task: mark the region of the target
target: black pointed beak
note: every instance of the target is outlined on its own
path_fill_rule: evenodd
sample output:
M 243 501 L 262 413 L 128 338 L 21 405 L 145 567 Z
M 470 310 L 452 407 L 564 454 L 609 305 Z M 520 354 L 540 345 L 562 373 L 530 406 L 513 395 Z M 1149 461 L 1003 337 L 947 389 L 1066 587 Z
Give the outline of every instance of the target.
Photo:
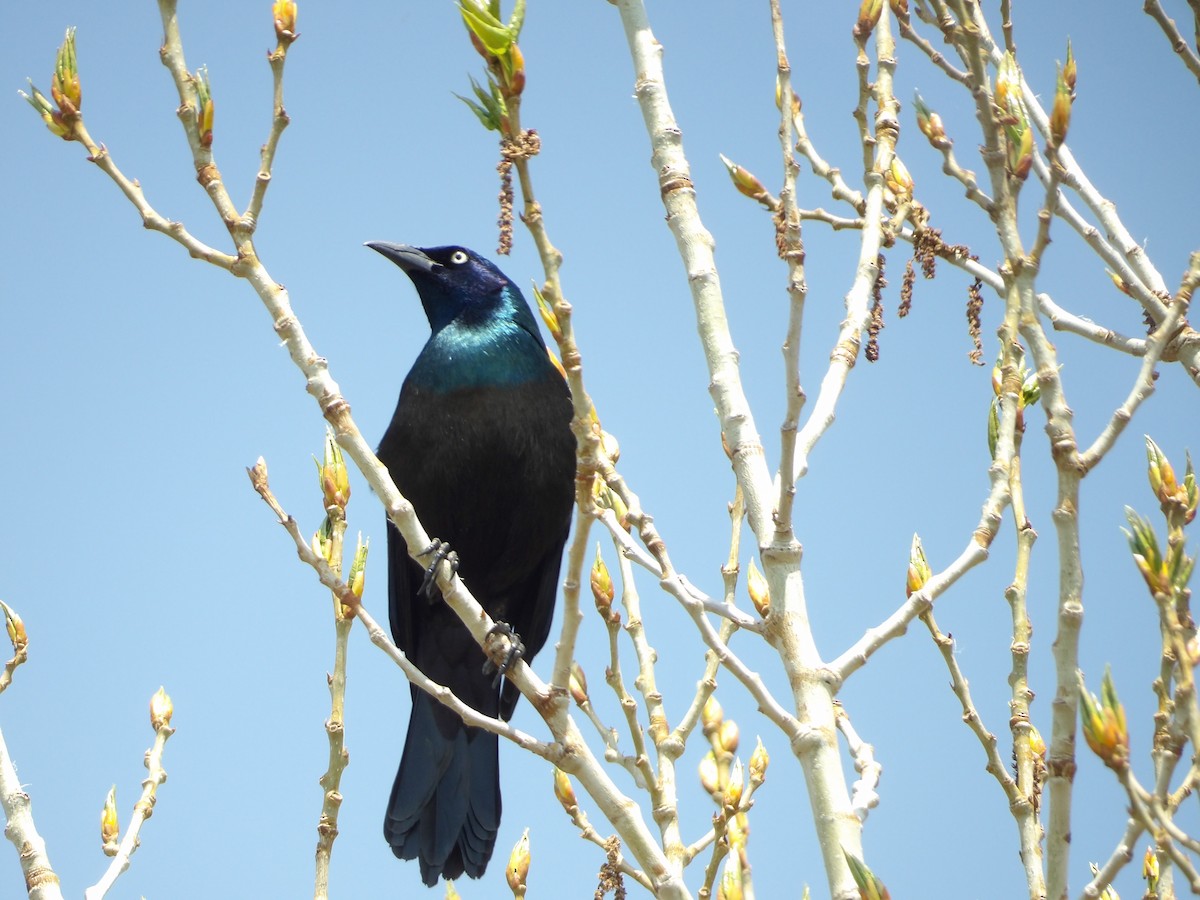
M 372 241 L 365 243 L 365 246 L 377 251 L 400 267 L 404 271 L 411 274 L 416 272 L 429 273 L 436 269 L 441 268 L 441 264 L 432 259 L 419 248 L 407 245 L 387 242 Z

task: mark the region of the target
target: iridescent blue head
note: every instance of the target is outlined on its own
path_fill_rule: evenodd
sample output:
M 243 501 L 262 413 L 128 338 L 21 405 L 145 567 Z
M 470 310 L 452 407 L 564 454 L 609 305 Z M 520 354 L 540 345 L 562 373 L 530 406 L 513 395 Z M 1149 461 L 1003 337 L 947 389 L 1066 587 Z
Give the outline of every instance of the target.
M 490 261 L 460 246 L 424 248 L 381 242 L 366 243 L 403 269 L 415 285 L 433 333 L 417 359 L 406 383 L 441 392 L 492 385 L 517 384 L 556 376 L 533 313 L 517 287 Z
M 466 248 L 455 246 L 424 248 L 384 242 L 369 242 L 365 245 L 379 252 L 404 270 L 416 287 L 432 331 L 436 334 L 452 323 L 464 328 L 485 328 L 497 322 L 513 322 L 542 342 L 533 314 L 518 288 L 489 260 Z

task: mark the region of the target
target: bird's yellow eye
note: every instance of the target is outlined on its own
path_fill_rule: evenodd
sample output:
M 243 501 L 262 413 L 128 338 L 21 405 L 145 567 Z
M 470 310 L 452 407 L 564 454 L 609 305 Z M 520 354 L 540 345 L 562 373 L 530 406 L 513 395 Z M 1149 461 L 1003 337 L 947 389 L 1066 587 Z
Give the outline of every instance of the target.
M 450 257 L 450 263 L 457 265 L 461 265 L 467 262 L 469 258 L 466 252 L 462 250 L 455 250 Z

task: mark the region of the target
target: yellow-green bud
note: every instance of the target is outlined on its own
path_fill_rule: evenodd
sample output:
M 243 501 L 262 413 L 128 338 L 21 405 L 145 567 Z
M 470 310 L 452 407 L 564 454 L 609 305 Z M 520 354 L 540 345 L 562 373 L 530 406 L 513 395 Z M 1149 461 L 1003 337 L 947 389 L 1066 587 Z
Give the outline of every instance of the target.
M 906 581 L 906 596 L 910 596 L 923 588 L 931 576 L 931 571 L 926 559 L 921 541 L 918 534 L 914 533 L 910 550 L 910 558 L 907 570 Z
M 1110 668 L 1106 667 L 1100 698 L 1087 691 L 1082 674 L 1079 674 L 1080 712 L 1085 739 L 1091 749 L 1109 767 L 1119 771 L 1128 766 L 1129 752 L 1129 740 L 1124 709 L 1118 699 L 1112 679 Z
M 731 768 L 729 778 L 723 792 L 723 805 L 729 809 L 737 810 L 740 805 L 744 790 L 744 773 L 742 764 L 740 759 L 735 759 L 734 764 Z
M 1030 725 L 1028 731 L 1027 738 L 1030 751 L 1036 756 L 1043 758 L 1045 757 L 1047 748 L 1043 737 L 1035 726 Z
M 1152 845 L 1147 847 L 1143 860 L 1142 872 L 1142 876 L 1147 883 L 1147 890 L 1151 893 L 1157 893 L 1158 889 L 1160 874 L 1160 863 L 1155 849 Z
M 751 785 L 756 787 L 765 781 L 765 776 L 769 763 L 769 755 L 759 736 L 756 740 L 756 746 L 749 760 L 749 776 Z
M 573 814 L 573 810 L 577 807 L 577 799 L 568 775 L 555 766 L 554 771 L 554 794 L 568 814 Z
M 535 282 L 532 287 L 538 311 L 549 332 L 556 342 L 561 339 L 561 328 L 556 311 Z
M 741 862 L 739 853 L 731 853 L 726 859 L 718 888 L 717 896 L 718 900 L 743 900 L 744 895 L 743 891 Z
M 1110 884 L 1104 888 L 1099 895 L 1099 900 L 1120 900 L 1119 895 L 1114 888 Z M 1094 863 L 1089 863 L 1089 867 L 1091 872 L 1094 877 L 1099 875 L 1100 871 L 1098 866 Z
M 701 710 L 701 719 L 703 732 L 706 736 L 710 736 L 719 729 L 723 718 L 723 710 L 721 705 L 714 694 L 710 694 Z
M 511 852 L 506 871 L 506 879 L 509 886 L 515 896 L 524 896 L 531 858 L 528 828 L 526 828 L 521 837 Z
M 26 631 L 23 621 L 18 613 L 0 600 L 0 608 L 3 612 L 6 629 L 11 643 L 15 652 L 20 654 L 27 646 L 28 640 Z
M 365 571 L 369 550 L 369 539 L 364 543 L 361 532 L 359 532 L 354 556 L 349 573 L 348 584 L 355 597 L 361 599 L 365 584 Z
M 196 111 L 196 122 L 201 145 L 206 148 L 211 147 L 213 141 L 214 105 L 208 71 L 203 65 L 195 74 L 192 81 L 195 87 L 197 104 Z
M 711 795 L 715 797 L 721 792 L 720 774 L 719 767 L 714 753 L 710 750 L 702 758 L 698 766 L 698 774 L 702 787 Z
M 1200 499 L 1190 454 L 1187 457 L 1187 465 L 1183 482 L 1178 481 L 1173 467 L 1165 455 L 1150 437 L 1146 436 L 1148 475 L 1152 490 L 1162 506 L 1164 512 L 1169 516 L 1174 513 L 1182 517 L 1184 524 L 1190 523 L 1196 515 L 1197 503 Z
M 351 491 L 348 471 L 341 449 L 336 443 L 332 430 L 327 430 L 323 457 L 323 462 L 314 461 L 317 465 L 319 481 L 323 497 L 324 508 L 337 507 L 344 510 L 350 497 Z
M 843 854 L 863 900 L 889 900 L 890 896 L 886 887 L 882 882 L 863 861 L 853 854 L 843 848 Z
M 1109 269 L 1105 269 L 1114 285 L 1123 293 L 1128 296 L 1133 296 L 1132 290 L 1127 282 L 1118 274 Z
M 718 732 L 717 732 L 715 741 L 725 753 L 734 754 L 738 748 L 740 737 L 740 731 L 736 722 L 731 719 L 727 719 L 722 722 Z
M 67 117 L 77 115 L 81 107 L 81 87 L 77 69 L 75 45 L 75 28 L 67 28 L 64 41 L 57 54 L 55 70 L 52 80 L 51 93 L 63 116 Z
M 156 731 L 169 726 L 173 713 L 173 703 L 161 685 L 150 700 L 150 715 L 152 728 Z
M 906 167 L 898 155 L 893 154 L 885 179 L 887 186 L 895 196 L 898 202 L 903 202 L 912 196 L 914 184 L 911 176 Z
M 107 795 L 102 811 L 100 828 L 103 852 L 108 856 L 115 856 L 118 851 L 118 840 L 120 832 L 115 793 L 115 785 L 113 785 Z
M 792 96 L 792 113 L 793 117 L 797 116 L 801 113 L 802 107 L 802 102 L 793 85 Z M 782 110 L 782 88 L 781 83 L 777 78 L 775 90 L 775 104 L 778 109 Z
M 766 578 L 759 570 L 752 556 L 747 571 L 747 588 L 754 606 L 759 615 L 765 618 L 770 612 L 770 592 Z
M 332 562 L 333 544 L 333 529 L 332 520 L 326 515 L 319 530 L 314 534 L 311 544 L 312 551 L 327 562 Z

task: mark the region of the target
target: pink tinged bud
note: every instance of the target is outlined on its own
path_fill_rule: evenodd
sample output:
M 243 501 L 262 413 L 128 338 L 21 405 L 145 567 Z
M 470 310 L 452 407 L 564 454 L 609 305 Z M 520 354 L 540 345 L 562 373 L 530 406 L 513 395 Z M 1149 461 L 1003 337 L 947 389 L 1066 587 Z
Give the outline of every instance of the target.
M 161 685 L 150 700 L 150 712 L 151 724 L 155 731 L 169 727 L 173 712 L 173 703 Z
M 1021 181 L 1026 180 L 1031 169 L 1033 160 L 1033 145 L 1032 132 L 1027 123 L 1023 126 L 1014 130 L 1015 137 L 1009 144 L 1010 170 L 1014 177 Z
M 769 192 L 759 179 L 746 169 L 738 165 L 721 153 L 720 157 L 736 189 L 744 195 L 756 200 L 765 205 L 769 205 Z
M 590 575 L 590 584 L 596 608 L 605 614 L 611 607 L 615 594 L 615 589 L 608 569 L 600 553 L 600 547 L 597 543 L 596 557 Z
M 1075 94 L 1077 71 L 1076 62 L 1073 53 L 1072 44 L 1068 38 L 1066 57 L 1066 62 L 1063 64 L 1062 71 L 1063 78 L 1070 92 L 1073 100 Z
M 927 107 L 919 93 L 915 93 L 914 104 L 918 128 L 934 148 L 942 148 L 950 145 L 950 141 L 946 136 L 941 118 L 937 113 L 932 111 Z
M 278 40 L 282 43 L 289 44 L 295 40 L 299 35 L 296 30 L 297 16 L 297 3 L 292 0 L 277 0 L 273 5 L 273 21 Z
M 571 667 L 569 678 L 569 689 L 575 702 L 581 706 L 589 701 L 587 682 L 584 672 L 577 661 L 573 661 Z
M 865 40 L 871 33 L 880 20 L 884 0 L 862 0 L 854 31 L 854 36 L 860 40 Z
M 1110 270 L 1105 269 L 1115 287 L 1127 296 L 1132 296 L 1132 291 L 1130 287 L 1120 275 Z
M 1073 97 L 1073 93 L 1066 83 L 1062 67 L 1057 72 L 1055 97 L 1050 118 L 1050 128 L 1052 140 L 1055 145 L 1060 145 L 1065 139 L 1069 127 Z
M 519 97 L 523 92 L 526 81 L 525 66 L 523 54 L 514 40 L 507 54 L 500 57 L 502 70 L 504 77 L 504 89 L 506 96 L 512 98 Z

